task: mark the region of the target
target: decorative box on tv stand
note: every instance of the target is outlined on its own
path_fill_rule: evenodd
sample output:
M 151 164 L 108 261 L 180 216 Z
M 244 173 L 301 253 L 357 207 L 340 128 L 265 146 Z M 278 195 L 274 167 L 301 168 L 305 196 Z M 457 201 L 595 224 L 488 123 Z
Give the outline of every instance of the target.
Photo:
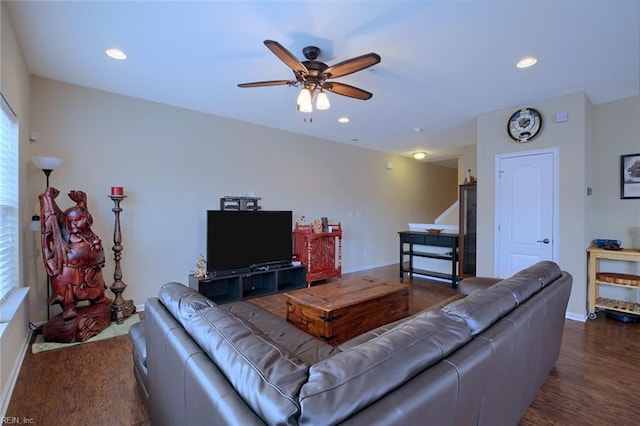
M 258 204 L 261 197 L 230 196 L 225 196 L 220 199 L 220 210 L 259 210 L 262 208 Z

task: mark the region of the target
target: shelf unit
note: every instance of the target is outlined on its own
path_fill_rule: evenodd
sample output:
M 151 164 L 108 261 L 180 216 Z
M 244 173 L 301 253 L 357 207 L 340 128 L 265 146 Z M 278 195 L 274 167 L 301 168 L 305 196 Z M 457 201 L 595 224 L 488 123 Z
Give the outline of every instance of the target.
M 588 317 L 591 319 L 596 319 L 598 310 L 603 309 L 629 314 L 640 315 L 640 303 L 622 300 L 611 299 L 600 297 L 599 292 L 601 286 L 610 286 L 640 290 L 640 275 L 637 280 L 626 280 L 632 284 L 606 281 L 601 278 L 603 273 L 600 269 L 600 260 L 610 260 L 632 262 L 640 262 L 640 251 L 636 249 L 608 250 L 594 247 L 587 248 L 588 258 Z
M 459 279 L 456 272 L 457 268 L 458 246 L 459 235 L 443 233 L 437 234 L 430 234 L 425 232 L 409 231 L 399 231 L 400 244 L 400 248 L 399 252 L 400 256 L 400 279 L 404 278 L 404 273 L 408 272 L 411 279 L 416 274 L 450 280 L 453 288 L 457 288 Z M 414 256 L 445 260 L 451 262 L 451 274 L 414 268 L 413 263 Z M 418 245 L 438 247 L 445 247 L 451 249 L 447 254 L 435 253 L 431 253 L 419 250 L 415 250 L 414 245 Z M 408 256 L 409 260 L 408 268 L 405 267 L 405 256 Z M 408 249 L 404 247 L 408 244 Z
M 477 223 L 476 219 L 477 205 L 477 183 L 459 185 L 459 245 L 458 250 L 459 260 L 458 258 L 459 269 L 458 274 L 460 278 L 476 275 L 476 243 Z
M 332 225 L 328 225 L 332 232 L 314 232 L 312 225 L 301 225 L 296 223 L 295 229 L 293 233 L 294 237 L 294 252 L 303 263 L 307 265 L 307 274 L 306 278 L 307 286 L 311 286 L 311 283 L 329 278 L 335 277 L 340 278 L 342 269 L 341 254 L 342 229 L 340 223 Z
M 306 267 L 302 265 L 268 270 L 258 270 L 246 273 L 228 275 L 216 277 L 210 274 L 205 278 L 196 278 L 190 274 L 189 278 L 189 286 L 216 303 L 221 304 L 298 288 L 306 287 Z

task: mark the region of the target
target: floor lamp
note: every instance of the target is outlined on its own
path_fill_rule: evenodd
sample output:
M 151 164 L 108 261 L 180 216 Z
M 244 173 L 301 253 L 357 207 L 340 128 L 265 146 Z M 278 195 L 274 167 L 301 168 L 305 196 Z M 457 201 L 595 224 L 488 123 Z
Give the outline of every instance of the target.
M 38 156 L 32 158 L 32 163 L 43 171 L 46 177 L 46 184 L 45 191 L 49 186 L 49 179 L 51 172 L 57 168 L 63 163 L 63 159 L 54 157 L 46 157 Z M 47 320 L 50 320 L 50 307 L 48 301 L 50 294 L 50 278 L 47 272 L 47 279 L 46 283 L 47 291 L 47 299 L 46 303 L 47 309 Z

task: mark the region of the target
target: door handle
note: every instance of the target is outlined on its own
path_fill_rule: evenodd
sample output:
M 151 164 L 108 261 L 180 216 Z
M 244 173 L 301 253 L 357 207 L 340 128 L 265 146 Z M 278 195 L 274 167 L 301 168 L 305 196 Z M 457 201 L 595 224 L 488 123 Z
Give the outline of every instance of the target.
M 545 244 L 549 244 L 550 240 L 547 238 L 546 238 L 542 240 L 538 240 L 535 242 L 540 242 Z

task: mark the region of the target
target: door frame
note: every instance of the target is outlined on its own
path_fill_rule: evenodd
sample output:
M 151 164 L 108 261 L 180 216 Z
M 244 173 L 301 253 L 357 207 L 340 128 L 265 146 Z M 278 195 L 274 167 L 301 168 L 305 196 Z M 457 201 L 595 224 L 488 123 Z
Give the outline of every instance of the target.
M 559 177 L 559 166 L 560 162 L 559 155 L 559 147 L 551 147 L 526 151 L 522 151 L 499 154 L 495 155 L 494 168 L 494 180 L 495 184 L 494 191 L 494 245 L 493 264 L 494 276 L 499 270 L 500 249 L 501 250 L 498 230 L 500 223 L 500 212 L 499 199 L 501 180 L 499 175 L 500 171 L 501 161 L 507 159 L 533 155 L 550 154 L 552 155 L 553 162 L 552 166 L 554 175 L 552 180 L 553 192 L 552 237 L 553 238 L 552 259 L 553 262 L 558 263 L 560 250 L 559 216 L 559 190 L 560 186 Z

